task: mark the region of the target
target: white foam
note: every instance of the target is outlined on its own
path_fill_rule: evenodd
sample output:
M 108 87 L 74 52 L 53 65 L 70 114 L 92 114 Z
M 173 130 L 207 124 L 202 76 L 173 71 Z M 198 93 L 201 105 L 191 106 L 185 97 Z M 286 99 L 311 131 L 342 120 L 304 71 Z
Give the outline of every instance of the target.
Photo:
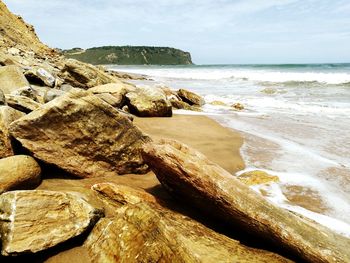
M 294 72 L 287 69 L 282 71 L 281 70 L 248 68 L 248 69 L 233 67 L 186 67 L 128 67 L 124 68 L 111 66 L 110 68 L 120 71 L 141 74 L 145 74 L 157 78 L 187 79 L 190 80 L 208 80 L 233 79 L 249 80 L 259 82 L 267 82 L 282 83 L 295 81 L 296 82 L 317 82 L 331 84 L 335 84 L 350 83 L 350 73 L 346 72 L 318 72 L 312 71 Z

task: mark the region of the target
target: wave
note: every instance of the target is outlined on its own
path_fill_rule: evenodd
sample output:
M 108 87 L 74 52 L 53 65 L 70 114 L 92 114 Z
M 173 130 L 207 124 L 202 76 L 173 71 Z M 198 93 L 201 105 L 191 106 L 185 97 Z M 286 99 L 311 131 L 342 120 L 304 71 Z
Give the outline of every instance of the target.
M 148 75 L 156 79 L 160 79 L 164 78 L 186 80 L 209 80 L 232 81 L 248 81 L 260 83 L 281 83 L 293 85 L 307 83 L 314 83 L 340 85 L 342 84 L 346 85 L 350 85 L 350 71 L 349 67 L 341 68 L 339 65 L 336 69 L 328 64 L 323 65 L 312 66 L 307 66 L 293 68 L 288 65 L 281 66 L 275 65 L 240 66 L 189 66 L 187 67 L 183 66 L 179 67 L 175 66 L 171 67 L 167 66 L 144 66 L 120 68 L 121 67 L 112 67 L 112 69 L 116 70 Z

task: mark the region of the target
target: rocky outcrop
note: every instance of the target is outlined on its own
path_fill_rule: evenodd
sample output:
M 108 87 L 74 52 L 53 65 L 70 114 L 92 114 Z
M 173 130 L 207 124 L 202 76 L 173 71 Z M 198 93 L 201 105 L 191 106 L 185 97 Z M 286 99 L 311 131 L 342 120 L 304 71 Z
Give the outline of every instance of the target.
M 10 94 L 8 95 L 6 95 L 6 99 L 8 106 L 9 106 L 22 112 L 27 113 L 31 112 L 40 107 L 42 105 L 32 99 L 25 96 L 18 96 Z
M 41 43 L 36 34 L 33 27 L 30 25 L 25 23 L 21 17 L 13 14 L 9 11 L 4 3 L 0 0 L 0 46 L 16 47 L 18 49 L 26 49 L 39 54 L 46 55 L 52 54 L 56 52 L 45 45 Z
M 37 162 L 32 157 L 23 155 L 17 155 L 9 157 L 0 159 L 0 193 L 2 193 L 10 190 L 29 189 L 34 188 L 40 184 L 41 178 L 41 169 Z
M 112 76 L 106 73 L 91 65 L 83 63 L 73 59 L 69 59 L 64 62 L 64 66 L 61 73 L 60 72 L 60 77 L 67 83 L 73 86 L 78 88 L 87 89 L 100 85 L 117 82 L 118 80 Z
M 149 144 L 143 148 L 143 158 L 155 173 L 162 184 L 170 193 L 220 219 L 230 223 L 234 227 L 242 229 L 263 239 L 268 239 L 280 246 L 290 251 L 309 262 L 350 262 L 350 240 L 333 232 L 327 228 L 312 222 L 312 223 L 274 205 L 250 189 L 219 166 L 211 162 L 201 153 L 175 141 L 163 141 L 158 144 Z
M 13 144 L 12 138 L 11 137 L 9 133 L 9 126 L 12 122 L 25 115 L 25 114 L 10 107 L 6 106 L 0 106 L 0 158 L 2 158 L 14 155 Z
M 0 88 L 0 106 L 5 105 L 6 105 L 6 99 L 4 94 L 2 90 Z
M 136 91 L 127 93 L 126 95 L 127 103 L 130 113 L 134 114 L 140 117 L 172 117 L 172 107 L 170 103 L 166 98 L 165 94 L 160 90 L 156 88 L 146 87 L 138 88 Z
M 153 196 L 129 187 L 110 184 L 100 184 L 93 187 L 105 201 L 108 201 L 116 206 L 113 217 L 100 220 L 90 234 L 84 245 L 88 249 L 92 262 L 101 262 L 106 263 L 111 262 L 289 262 L 289 261 L 273 253 L 247 247 L 234 240 L 228 238 L 211 230 L 189 218 L 163 208 L 159 206 Z
M 13 191 L 5 193 L 0 196 L 0 229 L 2 244 L 2 255 L 14 255 L 31 252 L 34 253 L 54 246 L 69 239 L 81 234 L 89 228 L 102 215 L 101 211 L 93 207 L 81 198 L 75 195 L 71 194 L 52 191 L 35 190 L 31 191 Z
M 203 98 L 197 94 L 194 93 L 190 91 L 184 89 L 180 89 L 177 93 L 178 96 L 185 102 L 192 106 L 192 105 L 201 106 L 205 104 L 205 102 Z
M 66 94 L 44 105 L 37 110 L 12 123 L 10 129 L 12 135 L 21 142 L 23 146 L 33 153 L 35 157 L 48 163 L 53 164 L 79 177 L 93 177 L 105 175 L 113 175 L 129 173 L 143 173 L 148 170 L 141 157 L 139 148 L 145 142 L 150 141 L 127 117 L 97 97 L 85 91 L 74 89 Z
M 3 92 L 4 94 L 8 94 L 17 89 L 28 86 L 30 85 L 24 76 L 20 68 L 14 65 L 10 65 L 12 66 L 8 66 L 0 67 L 0 88 Z
M 84 50 L 85 49 L 76 48 L 69 50 L 64 50 L 63 53 L 66 57 L 73 58 L 88 63 L 97 65 L 106 64 L 142 65 L 148 64 L 161 65 L 181 65 L 192 64 L 191 56 L 189 52 L 185 52 L 181 50 L 173 48 L 165 47 L 132 46 L 105 46 L 103 47 L 96 47 Z

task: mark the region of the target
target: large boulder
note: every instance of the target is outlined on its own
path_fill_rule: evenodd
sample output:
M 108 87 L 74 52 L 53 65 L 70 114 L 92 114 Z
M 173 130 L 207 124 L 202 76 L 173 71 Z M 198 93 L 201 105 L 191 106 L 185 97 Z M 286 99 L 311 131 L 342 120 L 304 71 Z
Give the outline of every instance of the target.
M 153 196 L 129 187 L 110 184 L 100 184 L 93 187 L 105 201 L 108 201 L 116 206 L 113 217 L 102 219 L 97 223 L 84 245 L 88 250 L 92 262 L 110 263 L 117 262 L 239 262 L 289 262 L 289 260 L 273 253 L 244 246 L 237 241 L 217 233 L 187 217 L 163 208 L 157 204 Z
M 350 262 L 350 240 L 333 232 L 329 229 L 318 224 L 304 219 L 274 205 L 234 177 L 222 168 L 208 160 L 205 156 L 197 151 L 175 141 L 163 141 L 158 144 L 149 144 L 144 147 L 143 154 L 144 159 L 157 176 L 162 185 L 172 194 L 210 214 L 230 223 L 234 227 L 244 230 L 263 239 L 268 239 L 278 245 L 290 251 L 309 262 Z
M 11 66 L 6 66 L 0 67 L 0 88 L 3 92 L 4 94 L 8 94 L 17 89 L 28 86 L 30 85 L 24 76 L 21 69 L 18 67 L 14 65 L 9 65 Z
M 130 113 L 134 114 L 140 117 L 172 117 L 172 108 L 171 103 L 167 100 L 165 95 L 163 91 L 157 88 L 153 87 L 143 87 L 139 88 L 133 92 L 130 92 L 126 94 L 127 103 Z
M 177 93 L 177 94 L 182 100 L 190 105 L 194 105 L 201 106 L 205 104 L 205 102 L 203 98 L 199 95 L 187 90 L 183 89 L 179 89 Z
M 6 256 L 30 252 L 34 253 L 54 246 L 58 244 L 81 234 L 94 224 L 98 218 L 102 216 L 102 211 L 93 207 L 77 195 L 52 191 L 33 190 L 31 191 L 12 191 L 0 195 L 0 229 L 2 244 L 2 254 Z
M 6 99 L 4 94 L 2 90 L 0 88 L 0 106 L 5 105 L 6 105 Z
M 2 193 L 11 190 L 28 189 L 35 188 L 40 183 L 41 179 L 41 169 L 35 159 L 29 156 L 21 155 L 17 155 L 9 157 L 0 159 L 0 193 Z
M 0 158 L 2 158 L 14 155 L 13 145 L 13 141 L 9 133 L 9 126 L 12 122 L 25 115 L 25 114 L 10 107 L 6 106 L 0 106 Z
M 100 70 L 96 67 L 92 65 L 88 64 L 72 59 L 66 60 L 60 76 L 66 83 L 70 84 L 74 87 L 85 89 L 88 89 L 100 85 L 117 82 L 119 80 L 114 77 Z
M 97 97 L 84 90 L 74 89 L 64 95 L 44 105 L 38 109 L 11 124 L 10 130 L 12 135 L 21 142 L 23 146 L 33 153 L 35 157 L 48 163 L 53 164 L 79 177 L 89 177 L 130 173 L 145 173 L 148 168 L 141 159 L 140 147 L 144 142 L 149 142 L 150 138 L 146 136 L 123 114 Z

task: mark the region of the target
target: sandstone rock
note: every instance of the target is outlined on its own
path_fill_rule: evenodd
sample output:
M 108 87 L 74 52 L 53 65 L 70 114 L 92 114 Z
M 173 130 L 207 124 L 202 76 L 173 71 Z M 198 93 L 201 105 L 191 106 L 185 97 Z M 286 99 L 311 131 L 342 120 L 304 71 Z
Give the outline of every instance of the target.
M 173 107 L 177 109 L 189 110 L 194 111 L 201 111 L 201 108 L 199 106 L 193 105 L 192 106 L 185 102 L 181 100 L 178 100 L 174 98 L 170 98 L 169 100 L 172 106 Z
M 6 99 L 4 94 L 2 90 L 0 90 L 0 106 L 5 105 L 6 105 Z
M 143 87 L 134 92 L 130 92 L 126 94 L 127 104 L 129 109 L 131 113 L 137 116 L 142 117 L 172 117 L 172 108 L 170 102 L 166 98 L 163 92 L 157 88 L 149 87 Z
M 94 94 L 98 97 L 110 105 L 117 108 L 121 108 L 123 106 L 123 102 L 124 100 L 122 96 L 121 96 L 118 98 L 114 96 L 109 93 L 97 93 L 99 94 Z
M 42 105 L 41 104 L 27 97 L 23 96 L 18 96 L 10 94 L 8 95 L 6 95 L 6 100 L 8 105 L 13 108 L 23 112 L 26 113 L 28 113 L 40 107 Z
M 4 94 L 8 94 L 12 92 L 14 90 L 24 87 L 29 86 L 28 82 L 24 76 L 20 68 L 14 65 L 12 65 L 8 66 L 0 67 L 0 89 L 2 90 Z
M 54 87 L 55 85 L 56 80 L 54 76 L 46 70 L 42 68 L 35 68 L 25 72 L 25 76 L 30 83 L 37 84 L 50 87 Z
M 247 185 L 251 186 L 252 185 L 266 184 L 274 182 L 279 182 L 279 178 L 280 177 L 271 175 L 263 171 L 261 171 L 255 170 L 257 171 L 252 171 L 246 172 L 242 174 L 237 177 L 240 181 Z
M 232 108 L 236 110 L 243 110 L 244 109 L 244 105 L 240 103 L 233 103 L 235 104 L 231 105 Z
M 117 83 L 112 83 L 96 86 L 92 88 L 89 89 L 89 91 L 95 94 L 102 93 L 109 93 L 115 96 L 120 96 L 118 95 L 124 96 L 127 94 L 125 93 L 131 92 L 136 90 L 138 89 L 134 86 L 130 84 L 127 84 L 123 82 L 119 81 L 115 82 Z
M 204 99 L 200 96 L 190 91 L 184 89 L 180 89 L 177 94 L 183 101 L 191 105 L 195 105 L 200 106 L 204 105 L 205 103 Z
M 24 96 L 33 100 L 37 102 L 38 102 L 37 93 L 32 87 L 28 86 L 26 87 L 20 88 L 13 91 L 9 94 L 16 96 Z
M 209 103 L 212 105 L 217 106 L 227 106 L 227 104 L 221 101 L 213 101 Z
M 21 155 L 17 155 L 9 157 L 0 159 L 0 194 L 7 191 L 11 190 L 28 189 L 34 188 L 39 185 L 41 179 L 40 175 L 41 173 L 41 169 L 35 159 L 29 156 Z
M 88 229 L 102 214 L 100 210 L 94 208 L 78 196 L 71 194 L 52 191 L 34 190 L 30 191 L 13 191 L 5 193 L 0 196 L 0 205 L 1 209 L 0 214 L 0 228 L 2 240 L 2 255 L 13 255 L 30 252 L 34 253 L 54 246 L 69 239 L 79 235 Z
M 41 86 L 31 85 L 33 86 L 31 86 L 35 93 L 38 101 L 39 102 L 43 104 L 48 102 L 66 93 L 65 91 L 54 88 L 52 88 Z
M 101 262 L 106 263 L 111 262 L 290 262 L 286 259 L 273 253 L 244 246 L 238 242 L 211 230 L 189 218 L 158 206 L 154 197 L 144 192 L 138 191 L 129 187 L 110 184 L 100 184 L 93 187 L 104 200 L 115 204 L 114 217 L 100 220 L 90 234 L 84 245 L 88 250 L 92 262 Z
M 13 144 L 11 137 L 9 133 L 9 126 L 12 122 L 21 117 L 25 115 L 25 114 L 10 107 L 6 106 L 0 106 L 0 158 L 2 158 L 14 155 L 14 152 L 12 144 Z
M 129 173 L 143 173 L 148 170 L 141 157 L 139 147 L 145 142 L 149 142 L 150 138 L 142 134 L 140 130 L 134 126 L 130 120 L 115 109 L 97 97 L 85 91 L 74 89 L 64 95 L 44 105 L 37 110 L 15 122 L 10 126 L 11 134 L 38 158 L 48 163 L 53 164 L 79 177 L 89 177 L 107 175 L 113 175 Z
M 117 82 L 118 80 L 112 76 L 111 76 L 104 72 L 89 64 L 83 63 L 73 59 L 66 60 L 60 77 L 65 80 L 65 82 L 73 86 L 78 88 L 87 89 L 100 85 Z
M 175 141 L 163 141 L 158 144 L 149 144 L 144 147 L 143 154 L 144 160 L 156 174 L 163 186 L 172 194 L 213 215 L 224 221 L 231 223 L 233 227 L 241 229 L 258 236 L 263 239 L 269 239 L 277 245 L 289 250 L 300 257 L 309 262 L 350 262 L 350 240 L 333 232 L 327 228 L 299 217 L 274 205 L 250 189 L 219 166 L 211 162 L 201 153 Z

